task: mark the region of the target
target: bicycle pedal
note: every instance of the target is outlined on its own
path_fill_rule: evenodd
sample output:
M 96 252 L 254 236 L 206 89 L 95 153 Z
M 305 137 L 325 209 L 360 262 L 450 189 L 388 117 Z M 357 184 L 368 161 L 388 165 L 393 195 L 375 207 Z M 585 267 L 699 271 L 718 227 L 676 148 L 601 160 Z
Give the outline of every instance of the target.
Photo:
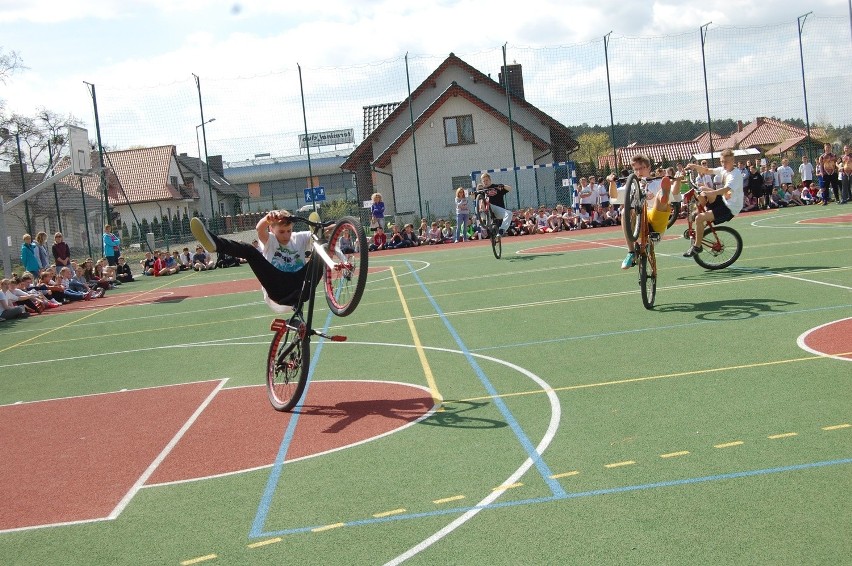
M 660 242 L 661 238 L 660 234 L 656 232 L 650 232 L 649 234 L 649 238 L 652 242 L 656 243 Z

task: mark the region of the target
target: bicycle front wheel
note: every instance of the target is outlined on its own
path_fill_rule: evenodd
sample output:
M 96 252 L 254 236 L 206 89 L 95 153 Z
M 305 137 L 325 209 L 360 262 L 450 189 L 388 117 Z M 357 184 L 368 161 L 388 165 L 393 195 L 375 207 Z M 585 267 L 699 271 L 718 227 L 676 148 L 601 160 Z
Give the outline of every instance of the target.
M 484 227 L 489 230 L 489 236 L 493 230 L 491 225 L 492 221 L 489 203 L 487 203 L 483 197 L 477 197 L 476 202 L 476 213 L 479 221 L 479 225 Z
M 357 219 L 348 216 L 340 219 L 334 227 L 328 240 L 328 251 L 335 263 L 334 267 L 325 266 L 325 290 L 327 302 L 331 310 L 335 315 L 343 317 L 352 313 L 358 305 L 364 292 L 368 271 L 368 246 L 365 232 Z
M 306 387 L 309 370 L 310 346 L 310 340 L 305 323 L 299 323 L 298 327 L 294 329 L 284 325 L 279 328 L 273 338 L 268 355 L 267 372 L 267 391 L 270 402 L 276 411 L 289 411 L 298 403 Z
M 496 227 L 492 227 L 491 240 L 491 244 L 493 253 L 496 259 L 500 259 L 502 254 L 502 237 L 500 237 L 496 230 Z
M 654 253 L 653 247 L 649 246 L 647 254 L 640 254 L 639 263 L 639 280 L 643 305 L 647 309 L 652 309 L 654 305 L 656 292 L 656 277 L 655 270 L 653 266 L 653 259 L 649 257 Z
M 715 270 L 722 269 L 730 266 L 738 259 L 742 252 L 743 246 L 742 238 L 736 230 L 726 226 L 714 226 L 712 230 L 708 225 L 703 235 L 701 244 L 704 251 L 693 256 L 697 264 L 706 269 Z
M 625 238 L 631 244 L 638 239 L 641 226 L 642 202 L 641 188 L 639 178 L 634 174 L 630 174 L 627 179 L 625 186 L 624 201 L 622 217 L 622 226 Z

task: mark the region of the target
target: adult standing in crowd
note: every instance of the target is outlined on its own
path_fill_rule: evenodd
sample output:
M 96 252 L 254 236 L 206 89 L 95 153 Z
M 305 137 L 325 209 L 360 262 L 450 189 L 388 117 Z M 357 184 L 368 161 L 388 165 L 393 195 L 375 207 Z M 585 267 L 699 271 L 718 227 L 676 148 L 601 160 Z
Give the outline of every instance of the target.
M 121 254 L 120 244 L 120 240 L 117 235 L 112 232 L 112 226 L 108 224 L 104 226 L 104 231 L 102 236 L 103 242 L 103 254 L 110 266 L 117 266 L 118 261 L 117 261 Z
M 43 230 L 37 233 L 35 242 L 36 246 L 36 253 L 40 266 L 39 274 L 50 266 L 49 254 L 47 248 L 47 235 Z
M 794 173 L 792 168 L 789 165 L 789 161 L 787 158 L 783 158 L 781 167 L 778 168 L 777 173 L 778 171 L 780 185 L 785 191 L 792 190 L 793 184 L 793 177 Z
M 70 249 L 68 245 L 64 240 L 61 232 L 56 232 L 54 236 L 54 243 L 52 246 L 52 253 L 56 267 L 57 273 L 64 267 L 71 267 Z
M 836 154 L 832 153 L 832 147 L 829 142 L 824 145 L 824 153 L 818 158 L 818 175 L 821 181 L 823 205 L 827 205 L 832 188 L 836 202 L 840 203 L 840 190 L 837 166 L 838 159 Z
M 842 160 L 840 168 L 841 173 L 843 176 L 841 184 L 841 204 L 845 204 L 852 200 L 852 155 L 848 151 L 842 156 Z
M 40 263 L 38 257 L 36 247 L 32 240 L 32 236 L 29 234 L 24 234 L 22 237 L 23 242 L 21 247 L 20 258 L 24 270 L 33 273 L 37 273 L 40 269 Z

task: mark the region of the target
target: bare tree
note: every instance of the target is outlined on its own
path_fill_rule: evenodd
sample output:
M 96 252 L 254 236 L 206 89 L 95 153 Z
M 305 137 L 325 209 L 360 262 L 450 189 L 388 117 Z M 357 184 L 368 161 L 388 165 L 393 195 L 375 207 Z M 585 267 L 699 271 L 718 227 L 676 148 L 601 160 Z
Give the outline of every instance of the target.
M 16 72 L 22 71 L 28 68 L 23 64 L 23 60 L 18 52 L 14 51 L 10 51 L 6 52 L 0 45 L 0 83 L 5 84 L 10 77 Z

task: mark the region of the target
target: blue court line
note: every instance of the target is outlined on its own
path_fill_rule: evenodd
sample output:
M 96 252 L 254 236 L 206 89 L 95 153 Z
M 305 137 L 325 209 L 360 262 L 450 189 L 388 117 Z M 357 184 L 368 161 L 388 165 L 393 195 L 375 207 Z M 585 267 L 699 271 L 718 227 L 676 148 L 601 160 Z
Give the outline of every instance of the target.
M 560 483 L 550 477 L 553 473 L 538 453 L 534 446 L 483 371 L 447 317 L 428 290 L 422 280 L 407 259 L 406 264 L 414 278 L 450 333 L 472 368 L 502 414 L 507 423 L 513 431 L 530 458 L 534 463 L 540 474 L 555 496 L 566 494 Z
M 249 534 L 250 539 L 263 536 L 262 530 L 271 507 L 271 502 L 277 488 L 286 456 L 293 439 L 303 404 L 307 396 L 318 359 L 324 343 L 324 339 L 320 339 L 312 359 L 304 391 L 301 398 L 295 406 L 274 462 Z M 328 313 L 323 332 L 327 331 L 331 321 L 333 312 Z
M 771 312 L 763 313 L 751 318 L 727 321 L 721 320 L 703 320 L 694 322 L 663 326 L 649 327 L 627 330 L 605 332 L 593 334 L 565 337 L 538 341 L 490 346 L 472 349 L 471 352 L 479 352 L 491 350 L 539 345 L 553 343 L 590 339 L 651 331 L 668 330 L 710 324 L 751 321 L 771 317 L 849 308 L 851 304 L 822 307 L 778 312 Z
M 662 488 L 697 484 L 709 482 L 767 475 L 839 465 L 852 464 L 852 458 L 841 459 L 730 473 L 618 487 L 597 489 L 583 492 L 567 493 L 547 497 L 510 501 L 497 502 L 482 506 L 460 507 L 415 513 L 403 514 L 386 517 L 357 520 L 343 523 L 343 526 L 361 526 L 403 520 L 460 514 L 473 510 L 487 510 L 591 497 Z M 327 525 L 315 525 L 265 533 L 256 536 L 281 536 L 309 532 Z

